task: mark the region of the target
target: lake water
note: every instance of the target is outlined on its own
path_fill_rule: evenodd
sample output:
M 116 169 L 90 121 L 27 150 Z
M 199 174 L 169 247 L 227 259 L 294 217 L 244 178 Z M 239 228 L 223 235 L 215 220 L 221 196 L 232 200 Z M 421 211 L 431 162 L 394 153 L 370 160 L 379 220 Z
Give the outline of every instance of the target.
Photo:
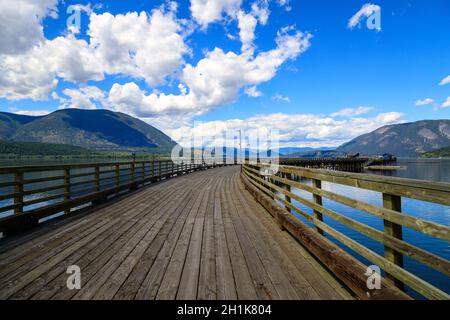
M 389 171 L 369 171 L 366 173 L 388 175 L 392 176 L 444 182 L 450 183 L 450 159 L 399 159 L 398 165 L 407 166 L 407 170 Z M 413 216 L 449 226 L 450 222 L 450 207 L 410 199 L 402 198 L 402 212 Z M 403 234 L 405 241 L 444 258 L 450 261 L 450 247 L 448 242 L 433 238 L 405 228 Z M 421 264 L 405 256 L 405 268 L 418 276 L 450 294 L 450 278 Z M 383 223 L 381 219 L 371 215 L 324 198 L 323 202 L 326 207 L 341 214 L 356 220 L 379 230 L 383 231 Z M 322 187 L 327 190 L 344 195 L 350 195 L 354 198 L 378 206 L 382 206 L 381 193 L 323 182 Z M 327 217 L 323 220 L 332 227 L 383 256 L 383 245 Z M 81 159 L 73 160 L 0 160 L 0 167 L 15 165 L 50 164 L 99 162 L 110 162 L 111 159 L 92 159 L 86 160 Z M 356 256 L 366 264 L 372 264 L 335 240 L 328 236 L 328 238 L 336 243 L 344 249 Z M 311 194 L 298 190 L 292 191 L 307 199 L 312 200 Z M 62 183 L 62 181 L 55 181 L 51 183 L 41 184 L 34 188 L 41 188 Z M 312 214 L 312 210 L 299 203 L 292 201 L 295 205 L 307 212 Z M 0 174 L 0 183 L 12 178 Z M 0 188 L 1 195 L 12 191 L 5 188 Z M 34 173 L 29 178 L 43 177 L 41 173 Z M 407 288 L 409 294 L 417 298 L 421 297 Z M 0 213 L 0 217 L 12 214 L 11 212 Z M 0 201 L 2 207 L 12 202 Z M 85 172 L 92 169 L 81 169 L 77 173 Z M 51 175 L 59 175 L 62 173 L 52 172 Z M 301 182 L 310 183 L 306 178 Z M 37 195 L 41 198 L 45 195 Z M 301 218 L 303 222 L 309 223 Z M 31 205 L 28 209 L 33 209 Z M 91 179 L 87 177 L 83 179 Z

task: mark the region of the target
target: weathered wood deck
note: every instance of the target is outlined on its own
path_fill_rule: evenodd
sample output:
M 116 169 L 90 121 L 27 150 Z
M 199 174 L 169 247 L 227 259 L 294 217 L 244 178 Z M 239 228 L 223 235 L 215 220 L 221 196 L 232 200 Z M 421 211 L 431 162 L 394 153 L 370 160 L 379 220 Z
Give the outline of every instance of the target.
M 340 299 L 351 298 L 347 291 L 286 232 L 282 231 L 265 209 L 246 191 L 239 178 L 239 166 L 232 166 L 200 171 L 146 187 L 129 195 L 99 207 L 93 212 L 50 223 L 32 231 L 11 239 L 0 246 L 0 299 Z M 66 268 L 71 265 L 78 265 L 81 269 L 81 290 L 69 290 L 66 286 Z

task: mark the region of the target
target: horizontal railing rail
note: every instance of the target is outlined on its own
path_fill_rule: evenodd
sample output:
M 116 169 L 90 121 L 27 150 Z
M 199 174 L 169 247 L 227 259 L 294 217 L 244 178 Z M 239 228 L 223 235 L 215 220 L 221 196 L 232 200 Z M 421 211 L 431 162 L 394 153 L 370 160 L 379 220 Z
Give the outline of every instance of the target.
M 191 172 L 216 166 L 216 163 L 196 162 L 192 161 L 175 163 L 170 160 L 150 160 L 152 161 L 110 162 L 78 164 L 44 165 L 0 167 L 0 212 L 3 216 L 0 220 L 0 232 L 3 237 L 23 231 L 39 224 L 42 219 L 49 219 L 63 213 L 68 214 L 87 205 L 100 203 L 108 198 L 160 180 Z
M 352 173 L 302 168 L 290 166 L 273 166 L 268 164 L 258 163 L 256 164 L 243 164 L 242 169 L 242 174 L 252 185 L 271 198 L 278 201 L 277 205 L 282 206 L 289 212 L 294 212 L 312 224 L 319 235 L 325 233 L 368 260 L 377 265 L 386 272 L 388 284 L 402 289 L 405 284 L 425 297 L 433 299 L 450 299 L 448 294 L 404 268 L 403 258 L 407 256 L 445 275 L 450 277 L 450 262 L 446 259 L 407 242 L 403 238 L 403 228 L 408 228 L 441 240 L 450 241 L 450 227 L 415 217 L 401 210 L 401 198 L 403 197 L 450 206 L 450 184 L 444 183 Z M 374 205 L 337 193 L 322 189 L 322 181 L 379 192 L 383 203 L 383 207 Z M 384 229 L 381 231 L 326 207 L 323 203 L 324 198 L 367 213 L 383 220 Z M 384 248 L 384 257 L 324 222 L 323 215 L 382 244 Z M 294 188 L 312 194 L 312 199 L 308 199 L 294 192 Z M 312 209 L 312 214 L 306 212 L 297 206 L 293 204 L 292 200 Z M 301 182 L 296 177 L 311 179 L 311 184 Z

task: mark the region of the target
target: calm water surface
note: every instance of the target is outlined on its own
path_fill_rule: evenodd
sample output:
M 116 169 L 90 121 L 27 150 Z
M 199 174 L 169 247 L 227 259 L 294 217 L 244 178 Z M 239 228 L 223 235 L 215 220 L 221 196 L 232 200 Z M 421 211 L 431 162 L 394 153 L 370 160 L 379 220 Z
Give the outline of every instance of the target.
M 367 173 L 426 180 L 446 182 L 450 184 L 450 159 L 405 159 L 399 159 L 398 165 L 407 166 L 407 170 L 389 171 L 368 171 Z M 450 207 L 410 199 L 402 198 L 402 212 L 413 216 L 449 226 L 450 222 Z M 447 242 L 433 238 L 411 230 L 404 228 L 404 239 L 408 242 L 444 258 L 450 260 L 450 248 Z M 405 256 L 405 268 L 450 294 L 450 278 L 419 263 Z M 328 208 L 379 230 L 383 230 L 383 223 L 380 218 L 323 198 L 324 205 Z M 377 206 L 382 206 L 381 193 L 323 182 L 322 188 L 339 194 L 346 195 Z M 324 221 L 332 227 L 364 245 L 383 256 L 383 246 L 379 243 L 325 216 Z M 111 159 L 100 159 L 79 160 L 0 160 L 0 167 L 15 165 L 50 164 L 101 162 L 110 162 Z M 366 260 L 339 243 L 329 236 L 326 236 L 347 251 L 353 254 L 366 264 L 371 264 Z M 300 190 L 292 190 L 297 194 L 312 201 L 312 195 Z M 62 183 L 62 181 L 56 181 L 49 183 L 36 185 L 32 188 L 41 188 Z M 307 212 L 312 214 L 312 210 L 299 203 L 293 201 L 295 205 Z M 4 182 L 12 178 L 5 175 L 0 175 L 0 182 Z M 34 173 L 27 178 L 43 177 L 43 173 Z M 1 187 L 0 193 L 4 194 L 12 191 Z M 76 173 L 87 172 L 92 169 L 80 169 Z M 59 175 L 63 172 L 55 171 L 47 175 Z M 408 289 L 409 293 L 415 297 L 420 298 L 417 294 Z M 0 205 L 4 206 L 11 202 L 0 201 Z M 0 213 L 0 217 L 11 214 L 11 212 Z M 307 179 L 301 182 L 310 183 Z M 26 209 L 33 209 L 32 205 Z M 303 222 L 309 223 L 302 218 Z

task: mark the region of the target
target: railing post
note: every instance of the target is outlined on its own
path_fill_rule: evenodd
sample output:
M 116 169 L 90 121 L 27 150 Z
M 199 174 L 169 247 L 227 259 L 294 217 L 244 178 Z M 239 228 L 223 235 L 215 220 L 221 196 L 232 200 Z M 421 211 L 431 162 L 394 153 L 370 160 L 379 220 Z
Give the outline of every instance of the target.
M 98 192 L 100 191 L 100 168 L 99 166 L 95 166 L 95 191 Z
M 152 181 L 152 182 L 155 180 L 153 180 L 155 176 L 155 161 L 152 161 L 151 163 L 152 169 L 151 173 Z
M 68 167 L 64 169 L 64 201 L 69 201 L 71 197 L 70 192 L 70 168 Z M 70 213 L 70 208 L 63 211 L 67 214 Z
M 23 172 L 19 171 L 15 173 L 14 180 L 15 183 L 14 188 L 14 194 L 15 192 L 14 200 L 14 204 L 17 205 L 14 210 L 14 214 L 18 214 L 23 212 Z
M 118 189 L 120 185 L 120 166 L 121 165 L 117 164 L 115 166 L 115 181 L 116 189 L 117 187 L 116 194 L 119 190 Z
M 268 176 L 267 177 L 267 181 L 270 183 L 275 184 L 276 182 L 271 179 L 270 175 Z M 275 195 L 276 191 L 276 190 L 270 187 L 269 188 Z M 272 196 L 269 197 L 272 198 L 273 200 L 276 199 Z M 270 174 L 272 175 L 273 173 Z
M 145 177 L 145 162 L 143 162 L 142 165 L 142 173 L 141 177 L 142 175 L 143 185 L 145 182 L 144 183 Z
M 394 211 L 401 212 L 401 197 L 389 194 L 383 193 L 383 207 Z M 402 240 L 402 226 L 386 220 L 384 220 L 384 233 L 400 240 Z M 384 255 L 387 260 L 392 262 L 400 267 L 403 267 L 403 255 L 399 252 L 385 245 L 384 248 Z M 400 281 L 387 273 L 387 279 L 393 282 L 396 287 L 403 290 L 405 285 Z
M 284 179 L 291 180 L 292 176 L 290 173 L 283 173 Z M 289 192 L 291 192 L 291 186 L 289 184 L 285 184 L 285 189 Z M 289 196 L 285 195 L 285 198 L 286 202 L 291 203 L 291 198 Z M 290 211 L 291 213 L 291 209 L 287 206 L 285 206 L 285 207 L 289 213 Z
M 159 180 L 163 179 L 162 178 L 162 161 L 159 161 Z
M 313 198 L 315 203 L 318 205 L 322 206 L 322 197 L 318 195 L 314 194 L 313 193 Z M 313 179 L 312 178 L 312 183 L 313 187 L 320 189 L 321 189 L 321 180 Z M 314 217 L 318 220 L 323 221 L 323 218 L 322 213 L 321 213 L 316 210 L 313 211 Z M 316 227 L 317 231 L 321 234 L 323 235 L 323 230 L 319 229 L 321 228 Z
M 132 163 L 131 164 L 131 181 L 132 185 L 131 190 L 135 190 L 137 188 L 136 175 L 136 167 L 134 162 Z

